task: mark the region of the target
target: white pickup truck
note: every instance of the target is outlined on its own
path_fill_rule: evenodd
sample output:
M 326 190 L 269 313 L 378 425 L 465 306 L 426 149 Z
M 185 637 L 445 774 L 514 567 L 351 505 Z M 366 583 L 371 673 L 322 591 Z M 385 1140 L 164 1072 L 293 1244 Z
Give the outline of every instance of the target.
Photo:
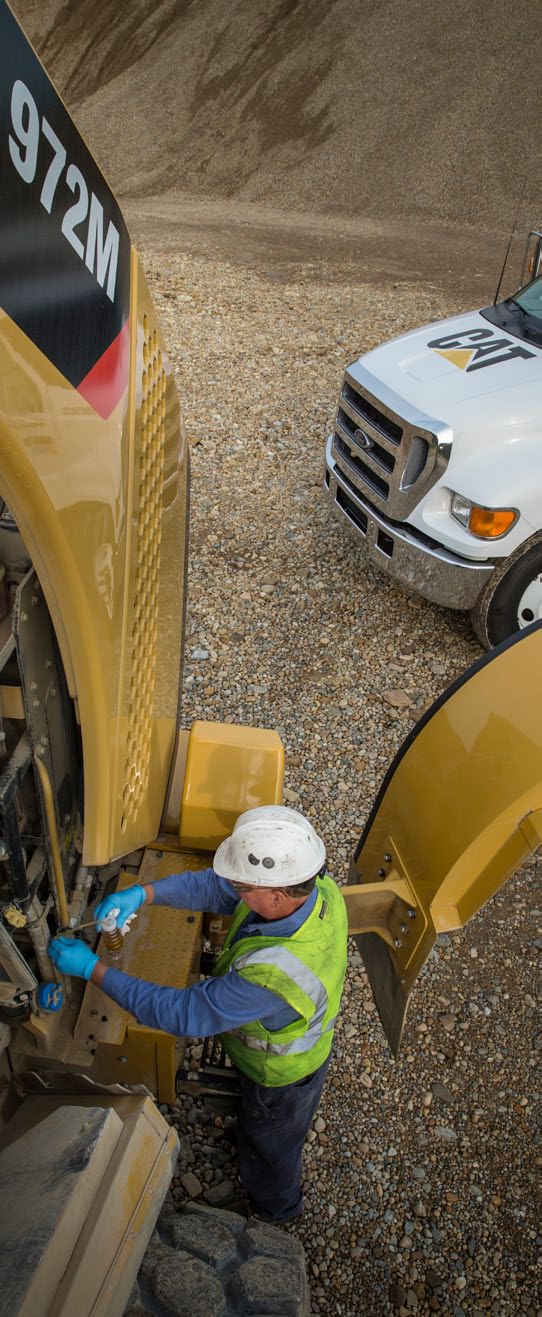
M 470 610 L 474 630 L 484 646 L 491 647 L 542 616 L 542 235 L 534 231 L 529 235 L 524 266 L 537 274 L 513 296 L 480 310 L 424 326 L 379 347 L 352 363 L 344 374 L 334 432 L 327 441 L 325 485 L 335 511 L 365 547 L 371 562 L 412 591 L 446 607 Z

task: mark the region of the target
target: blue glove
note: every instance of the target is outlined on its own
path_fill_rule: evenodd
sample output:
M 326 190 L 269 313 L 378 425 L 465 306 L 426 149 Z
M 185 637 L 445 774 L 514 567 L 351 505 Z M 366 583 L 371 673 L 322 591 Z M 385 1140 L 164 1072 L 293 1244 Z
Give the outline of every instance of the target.
M 49 943 L 48 954 L 55 967 L 65 974 L 82 977 L 88 981 L 96 964 L 99 962 L 99 958 L 84 941 L 75 937 L 63 936 L 58 936 Z
M 124 931 L 124 925 L 133 918 L 139 908 L 146 901 L 146 894 L 144 888 L 140 885 L 135 885 L 105 897 L 95 908 L 94 916 L 98 924 L 108 915 L 116 911 L 116 926 Z

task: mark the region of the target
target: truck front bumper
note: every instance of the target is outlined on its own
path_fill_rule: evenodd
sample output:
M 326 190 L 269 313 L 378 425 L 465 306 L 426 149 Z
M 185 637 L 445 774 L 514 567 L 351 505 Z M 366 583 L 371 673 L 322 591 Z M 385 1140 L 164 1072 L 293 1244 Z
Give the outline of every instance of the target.
M 356 539 L 363 542 L 370 561 L 392 578 L 411 591 L 445 607 L 467 610 L 473 607 L 485 583 L 494 570 L 494 564 L 470 562 L 453 554 L 406 524 L 399 525 L 388 521 L 364 500 L 335 462 L 333 454 L 333 435 L 327 441 L 324 488 L 330 499 L 334 510 Z

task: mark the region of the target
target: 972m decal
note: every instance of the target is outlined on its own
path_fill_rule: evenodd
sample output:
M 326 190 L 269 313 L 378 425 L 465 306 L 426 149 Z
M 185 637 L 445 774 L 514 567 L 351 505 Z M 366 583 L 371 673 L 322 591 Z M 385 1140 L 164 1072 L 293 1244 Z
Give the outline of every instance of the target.
M 459 369 L 464 369 L 467 373 L 497 364 L 502 364 L 513 359 L 534 357 L 536 354 L 512 340 L 498 335 L 494 329 L 475 327 L 471 330 L 465 330 L 455 334 L 449 334 L 429 341 L 427 346 L 448 360 Z
M 127 387 L 129 358 L 130 241 L 121 212 L 114 197 L 63 104 L 4 0 L 0 0 L 0 306 L 102 417 L 108 417 Z
M 105 285 L 108 298 L 114 303 L 119 245 L 119 232 L 111 220 L 104 240 L 104 213 L 102 204 L 93 192 L 89 195 L 89 190 L 83 174 L 76 164 L 70 163 L 66 166 L 67 152 L 46 118 L 42 117 L 40 133 L 40 117 L 32 94 L 19 78 L 13 84 L 11 99 L 12 132 L 8 138 L 10 155 L 15 168 L 25 183 L 30 184 L 35 181 L 39 154 L 43 155 L 43 138 L 53 150 L 38 200 L 47 212 L 51 215 L 56 191 L 66 167 L 65 185 L 78 199 L 66 209 L 61 225 L 61 232 L 98 281 L 101 287 Z M 85 225 L 88 219 L 86 245 L 75 231 Z

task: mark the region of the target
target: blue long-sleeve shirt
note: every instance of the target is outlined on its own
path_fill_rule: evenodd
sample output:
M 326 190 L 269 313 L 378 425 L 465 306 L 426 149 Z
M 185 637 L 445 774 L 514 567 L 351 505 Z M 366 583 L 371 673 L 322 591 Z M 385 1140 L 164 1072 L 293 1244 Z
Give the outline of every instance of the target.
M 107 968 L 102 985 L 107 994 L 141 1023 L 178 1036 L 205 1037 L 232 1030 L 253 1020 L 264 1020 L 268 1030 L 278 1030 L 297 1018 L 296 1012 L 275 993 L 250 982 L 237 973 L 233 967 L 227 973 L 185 989 L 169 988 L 136 978 L 114 968 Z M 175 908 L 212 911 L 218 914 L 232 915 L 240 899 L 231 885 L 210 869 L 171 875 L 153 883 L 154 904 Z M 301 907 L 285 918 L 273 921 L 265 920 L 254 911 L 250 911 L 235 939 L 249 935 L 289 937 L 304 923 L 314 907 L 317 896 L 316 887 Z

